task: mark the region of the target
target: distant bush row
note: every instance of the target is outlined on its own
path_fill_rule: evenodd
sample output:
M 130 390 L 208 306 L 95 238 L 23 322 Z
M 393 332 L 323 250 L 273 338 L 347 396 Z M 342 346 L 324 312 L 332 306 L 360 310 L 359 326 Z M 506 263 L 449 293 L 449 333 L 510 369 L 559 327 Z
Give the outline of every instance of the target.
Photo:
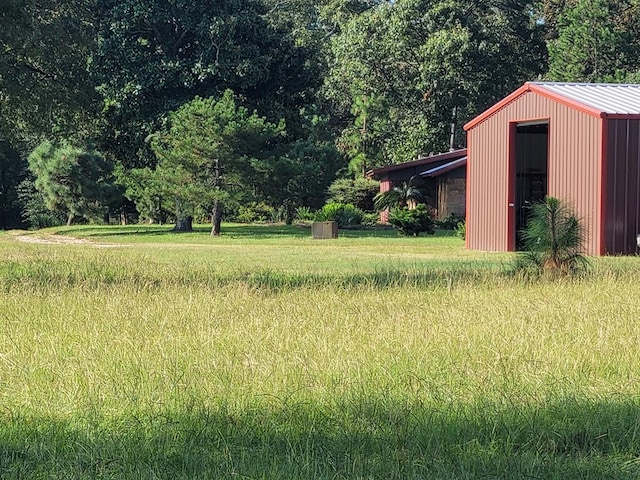
M 454 230 L 464 239 L 464 217 L 452 214 L 441 220 L 434 220 L 432 210 L 424 204 L 419 204 L 415 209 L 400 208 L 392 208 L 388 220 L 402 235 L 416 236 L 422 233 L 434 234 L 434 229 Z M 378 213 L 365 212 L 352 204 L 337 202 L 329 202 L 315 212 L 307 207 L 300 207 L 289 213 L 288 218 L 291 222 L 336 221 L 341 228 L 355 226 L 370 226 L 379 224 L 380 218 Z M 240 207 L 237 214 L 229 219 L 241 223 L 264 222 L 287 222 L 286 210 L 282 208 L 276 209 L 262 202 L 249 204 Z

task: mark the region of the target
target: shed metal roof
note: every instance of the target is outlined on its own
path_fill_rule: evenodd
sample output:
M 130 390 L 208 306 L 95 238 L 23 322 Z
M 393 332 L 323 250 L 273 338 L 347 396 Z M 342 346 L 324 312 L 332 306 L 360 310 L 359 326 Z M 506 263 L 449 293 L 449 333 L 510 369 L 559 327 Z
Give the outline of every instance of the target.
M 633 115 L 640 114 L 640 85 L 628 84 L 562 83 L 532 82 L 546 90 L 596 109 L 603 113 L 622 115 Z
M 628 84 L 577 83 L 528 82 L 463 126 L 468 131 L 522 95 L 528 92 L 533 92 L 593 116 L 599 117 L 640 118 L 640 85 Z

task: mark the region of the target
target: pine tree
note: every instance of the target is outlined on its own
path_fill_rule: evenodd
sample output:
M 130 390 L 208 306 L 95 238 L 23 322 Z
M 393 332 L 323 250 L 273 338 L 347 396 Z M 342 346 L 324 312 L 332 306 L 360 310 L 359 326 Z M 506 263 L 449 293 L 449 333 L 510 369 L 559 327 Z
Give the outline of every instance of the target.
M 71 225 L 75 219 L 79 217 L 90 220 L 102 218 L 106 212 L 106 207 L 116 190 L 112 175 L 113 167 L 100 153 L 90 150 L 85 150 L 69 145 L 56 145 L 46 141 L 36 148 L 28 158 L 30 171 L 36 176 L 35 185 L 36 189 L 43 194 L 46 206 L 54 212 L 67 212 L 67 225 Z
M 579 0 L 576 4 L 565 9 L 558 21 L 558 38 L 549 42 L 549 66 L 548 79 L 555 81 L 584 82 L 614 82 L 625 78 L 621 68 L 623 47 L 623 37 L 619 29 L 616 29 L 607 0 Z

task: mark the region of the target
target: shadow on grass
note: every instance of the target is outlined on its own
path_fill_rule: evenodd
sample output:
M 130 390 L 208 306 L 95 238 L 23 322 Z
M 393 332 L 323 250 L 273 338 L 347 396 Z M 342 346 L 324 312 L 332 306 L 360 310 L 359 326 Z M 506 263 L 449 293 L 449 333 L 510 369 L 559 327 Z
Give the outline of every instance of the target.
M 506 408 L 486 403 L 463 407 L 450 404 L 430 409 L 418 399 L 398 402 L 383 397 L 344 401 L 338 399 L 331 405 L 319 405 L 308 401 L 297 404 L 263 403 L 240 411 L 217 407 L 193 407 L 180 411 L 141 412 L 118 418 L 79 416 L 62 420 L 5 415 L 0 422 L 0 474 L 6 478 L 124 479 L 139 478 L 172 479 L 386 479 L 427 479 L 442 480 L 471 479 L 636 479 L 640 477 L 640 407 L 637 402 L 597 402 L 568 399 L 536 406 Z
M 465 285 L 508 280 L 501 265 L 474 261 L 465 263 L 459 262 L 441 263 L 437 266 L 409 266 L 379 267 L 367 272 L 286 272 L 268 269 L 220 273 L 205 266 L 196 266 L 186 269 L 154 269 L 146 265 L 126 264 L 111 262 L 107 259 L 100 258 L 79 262 L 62 258 L 49 258 L 24 261 L 5 261 L 0 264 L 0 287 L 6 291 L 26 289 L 31 290 L 48 290 L 66 287 L 99 288 L 111 286 L 123 286 L 136 289 L 156 289 L 172 286 L 197 286 L 209 288 L 240 284 L 264 290 L 276 292 L 294 289 L 330 287 L 335 288 L 345 288 L 436 287 L 450 288 L 456 285 Z
M 371 272 L 355 273 L 331 273 L 327 274 L 315 273 L 284 273 L 270 270 L 252 271 L 228 280 L 246 283 L 253 287 L 268 290 L 276 291 L 305 288 L 325 287 L 330 286 L 340 288 L 355 288 L 362 287 L 383 289 L 395 287 L 413 287 L 424 288 L 443 287 L 450 288 L 457 285 L 479 284 L 503 279 L 502 268 L 496 265 L 476 262 L 462 263 L 453 263 L 447 264 L 442 264 L 437 267 L 416 267 L 378 268 Z

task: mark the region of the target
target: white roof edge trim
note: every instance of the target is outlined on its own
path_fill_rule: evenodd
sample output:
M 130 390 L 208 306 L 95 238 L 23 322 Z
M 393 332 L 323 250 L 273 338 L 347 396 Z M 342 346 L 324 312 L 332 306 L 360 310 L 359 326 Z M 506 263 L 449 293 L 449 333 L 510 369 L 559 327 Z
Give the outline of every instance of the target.
M 458 159 L 449 162 L 434 168 L 425 171 L 418 174 L 420 176 L 427 175 L 431 175 L 438 172 L 439 171 L 455 165 L 455 164 L 460 163 L 460 164 L 466 161 L 467 161 L 467 156 L 465 156 Z

